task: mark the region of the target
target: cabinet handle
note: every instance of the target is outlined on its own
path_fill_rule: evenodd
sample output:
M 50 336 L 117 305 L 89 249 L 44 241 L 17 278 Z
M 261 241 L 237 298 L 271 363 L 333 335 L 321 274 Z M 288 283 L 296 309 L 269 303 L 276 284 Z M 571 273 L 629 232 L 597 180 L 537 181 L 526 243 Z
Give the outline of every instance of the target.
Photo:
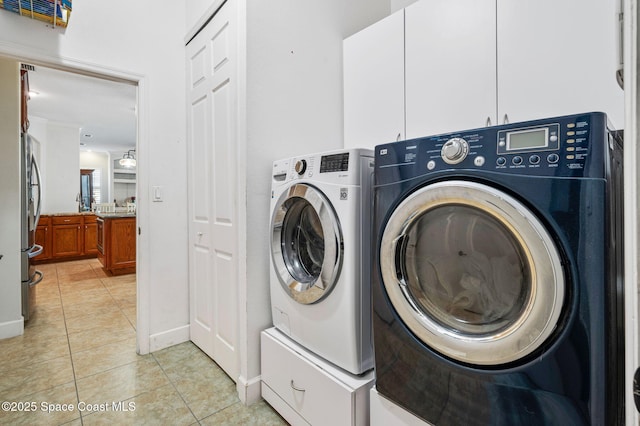
M 503 124 L 509 124 L 509 119 L 507 114 L 505 112 L 503 120 Z
M 488 116 L 486 122 L 486 127 L 490 127 L 491 125 L 491 120 L 490 116 Z
M 290 385 L 293 390 L 300 392 L 304 392 L 306 391 L 305 389 L 297 388 L 294 384 L 294 382 L 295 381 L 291 380 Z
M 65 219 L 62 221 L 66 222 L 70 222 L 72 220 L 68 219 Z
M 197 232 L 197 236 L 200 237 L 204 236 L 203 235 L 203 232 Z

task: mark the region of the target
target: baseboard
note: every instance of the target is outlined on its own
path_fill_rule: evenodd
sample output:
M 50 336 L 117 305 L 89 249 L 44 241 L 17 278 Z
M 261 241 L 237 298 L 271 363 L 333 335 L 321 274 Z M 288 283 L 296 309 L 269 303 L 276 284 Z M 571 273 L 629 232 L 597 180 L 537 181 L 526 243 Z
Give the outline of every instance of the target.
M 154 352 L 181 343 L 185 342 L 190 340 L 190 328 L 188 324 L 174 329 L 151 335 L 149 344 L 150 346 L 149 351 Z
M 238 394 L 239 398 L 244 405 L 248 406 L 259 401 L 261 398 L 261 377 L 259 376 L 252 378 L 248 380 L 242 376 L 240 376 L 236 384 Z
M 5 322 L 0 324 L 0 339 L 4 339 L 21 335 L 24 333 L 24 318 L 22 317 L 18 320 Z

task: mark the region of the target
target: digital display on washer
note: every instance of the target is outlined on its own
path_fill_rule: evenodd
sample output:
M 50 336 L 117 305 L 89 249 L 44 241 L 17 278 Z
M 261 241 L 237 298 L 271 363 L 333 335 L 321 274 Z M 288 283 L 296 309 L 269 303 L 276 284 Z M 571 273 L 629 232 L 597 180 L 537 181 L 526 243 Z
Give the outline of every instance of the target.
M 510 132 L 507 133 L 507 151 L 537 148 L 544 148 L 548 146 L 548 128 L 539 129 L 535 129 L 522 131 Z
M 320 173 L 335 172 L 339 172 L 348 171 L 349 159 L 349 153 L 339 153 L 341 154 L 326 155 L 321 157 Z

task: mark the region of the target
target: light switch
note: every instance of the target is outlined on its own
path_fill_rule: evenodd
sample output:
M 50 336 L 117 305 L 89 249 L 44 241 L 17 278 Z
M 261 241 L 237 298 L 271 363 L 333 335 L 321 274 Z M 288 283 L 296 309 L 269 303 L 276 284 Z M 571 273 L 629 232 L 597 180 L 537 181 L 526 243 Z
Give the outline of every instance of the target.
M 155 202 L 162 202 L 163 200 L 163 195 L 162 186 L 152 186 L 152 201 Z

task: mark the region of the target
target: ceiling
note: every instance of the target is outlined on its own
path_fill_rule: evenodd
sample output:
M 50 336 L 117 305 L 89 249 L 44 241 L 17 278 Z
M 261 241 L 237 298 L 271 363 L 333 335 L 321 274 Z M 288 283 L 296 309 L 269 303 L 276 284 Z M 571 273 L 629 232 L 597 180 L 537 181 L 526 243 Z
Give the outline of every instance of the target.
M 32 94 L 28 103 L 28 114 L 30 119 L 39 118 L 54 122 L 78 126 L 80 130 L 79 146 L 80 150 L 102 151 L 118 153 L 136 148 L 137 123 L 136 110 L 136 99 L 137 87 L 131 84 L 103 79 L 40 66 L 36 66 L 34 71 L 29 71 L 29 87 Z

